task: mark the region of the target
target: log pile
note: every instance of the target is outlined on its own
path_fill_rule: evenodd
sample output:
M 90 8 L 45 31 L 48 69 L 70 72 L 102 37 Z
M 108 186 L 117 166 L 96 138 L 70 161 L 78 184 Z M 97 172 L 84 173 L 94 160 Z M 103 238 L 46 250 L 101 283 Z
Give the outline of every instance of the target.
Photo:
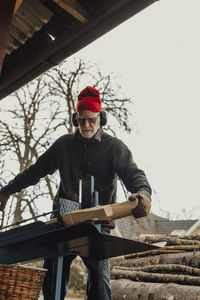
M 169 300 L 188 299 L 195 300 L 200 299 L 200 235 L 190 236 L 164 235 L 150 235 L 146 236 L 141 236 L 136 240 L 151 244 L 166 242 L 165 246 L 157 250 L 153 250 L 137 253 L 130 254 L 122 257 L 111 259 L 111 281 L 113 296 L 113 300 L 127 299 L 158 300 Z

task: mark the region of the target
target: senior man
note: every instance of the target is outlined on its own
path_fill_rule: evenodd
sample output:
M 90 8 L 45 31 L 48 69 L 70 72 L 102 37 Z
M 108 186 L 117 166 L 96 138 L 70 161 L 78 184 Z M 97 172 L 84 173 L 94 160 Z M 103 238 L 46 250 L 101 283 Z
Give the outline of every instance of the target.
M 60 175 L 60 185 L 54 201 L 54 208 L 58 207 L 59 198 L 63 198 L 77 202 L 79 198 L 79 182 L 84 179 L 86 183 L 88 178 L 93 175 L 95 179 L 95 189 L 99 194 L 99 204 L 102 205 L 116 203 L 117 176 L 122 180 L 126 188 L 131 194 L 128 200 L 133 200 L 137 198 L 139 201 L 138 205 L 133 211 L 133 216 L 137 218 L 146 216 L 149 213 L 151 205 L 151 189 L 144 172 L 138 168 L 132 157 L 131 153 L 127 146 L 120 140 L 104 132 L 102 128 L 107 122 L 106 114 L 102 109 L 100 94 L 98 90 L 88 85 L 78 96 L 76 111 L 73 115 L 73 123 L 77 128 L 75 133 L 64 135 L 57 139 L 54 143 L 44 154 L 40 156 L 36 162 L 17 176 L 5 186 L 1 189 L 0 194 L 1 210 L 3 210 L 10 195 L 20 191 L 28 186 L 37 184 L 41 178 L 58 170 Z M 82 258 L 86 266 L 88 271 L 87 292 L 88 300 L 112 300 L 110 284 L 110 268 L 108 259 L 102 260 L 87 258 Z M 66 295 L 71 263 L 76 255 L 67 255 L 64 257 L 61 300 Z M 51 260 L 47 260 L 45 264 L 49 271 L 47 273 L 43 288 L 45 300 L 51 300 L 50 286 L 52 271 L 52 264 Z M 101 231 L 109 233 L 110 229 L 110 225 L 103 225 Z M 83 195 L 82 201 L 85 203 L 85 208 L 89 206 L 87 197 Z

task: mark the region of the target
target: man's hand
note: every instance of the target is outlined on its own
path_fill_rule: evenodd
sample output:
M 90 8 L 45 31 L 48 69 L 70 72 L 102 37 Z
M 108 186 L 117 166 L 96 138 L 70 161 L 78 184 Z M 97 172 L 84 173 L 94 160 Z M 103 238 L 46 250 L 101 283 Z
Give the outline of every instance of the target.
M 136 193 L 129 196 L 129 200 L 132 201 L 136 199 L 138 199 L 138 204 L 136 208 L 134 208 L 132 212 L 134 217 L 137 218 L 139 218 L 147 216 L 149 214 L 151 207 L 151 201 L 147 195 L 143 193 Z
M 0 211 L 4 211 L 8 198 L 8 197 L 4 195 L 0 192 Z

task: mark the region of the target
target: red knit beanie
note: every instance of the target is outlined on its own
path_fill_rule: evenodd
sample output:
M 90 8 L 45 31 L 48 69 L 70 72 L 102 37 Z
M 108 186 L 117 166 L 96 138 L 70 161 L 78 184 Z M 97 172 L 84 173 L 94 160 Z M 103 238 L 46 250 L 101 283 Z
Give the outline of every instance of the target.
M 82 90 L 78 96 L 78 103 L 77 101 L 76 111 L 83 110 L 90 110 L 94 112 L 101 112 L 102 108 L 101 107 L 101 103 L 100 94 L 98 90 L 92 87 L 88 86 L 83 90 Z

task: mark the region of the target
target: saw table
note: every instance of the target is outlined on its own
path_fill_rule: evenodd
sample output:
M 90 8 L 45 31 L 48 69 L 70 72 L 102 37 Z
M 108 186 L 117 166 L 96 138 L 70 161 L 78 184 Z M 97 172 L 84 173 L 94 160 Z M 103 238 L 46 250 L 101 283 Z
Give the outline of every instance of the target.
M 63 256 L 70 253 L 85 257 L 95 257 L 99 259 L 104 259 L 147 250 L 155 249 L 158 247 L 135 241 L 106 234 L 99 232 L 95 225 L 89 222 L 81 223 L 69 226 L 61 226 L 59 222 L 45 223 L 41 221 L 26 225 L 0 233 L 0 264 L 11 264 L 38 259 L 45 259 L 50 258 L 54 259 L 57 268 L 54 285 L 54 294 L 51 299 L 60 300 L 60 293 L 62 273 L 62 260 Z
M 136 241 L 114 236 L 101 232 L 101 223 L 107 223 L 115 219 L 121 218 L 132 214 L 132 210 L 138 205 L 138 200 L 132 201 L 127 201 L 123 203 L 110 205 L 98 206 L 98 193 L 94 191 L 94 177 L 91 175 L 90 192 L 87 196 L 92 205 L 92 207 L 64 213 L 60 212 L 58 218 L 45 223 L 40 221 L 30 224 L 22 226 L 0 233 L 0 264 L 12 264 L 39 259 L 53 259 L 54 265 L 53 269 L 55 270 L 52 281 L 51 288 L 52 295 L 50 300 L 60 300 L 61 287 L 63 263 L 63 256 L 70 254 L 75 254 L 84 257 L 96 258 L 100 260 L 132 253 L 150 250 L 159 248 L 158 247 Z

